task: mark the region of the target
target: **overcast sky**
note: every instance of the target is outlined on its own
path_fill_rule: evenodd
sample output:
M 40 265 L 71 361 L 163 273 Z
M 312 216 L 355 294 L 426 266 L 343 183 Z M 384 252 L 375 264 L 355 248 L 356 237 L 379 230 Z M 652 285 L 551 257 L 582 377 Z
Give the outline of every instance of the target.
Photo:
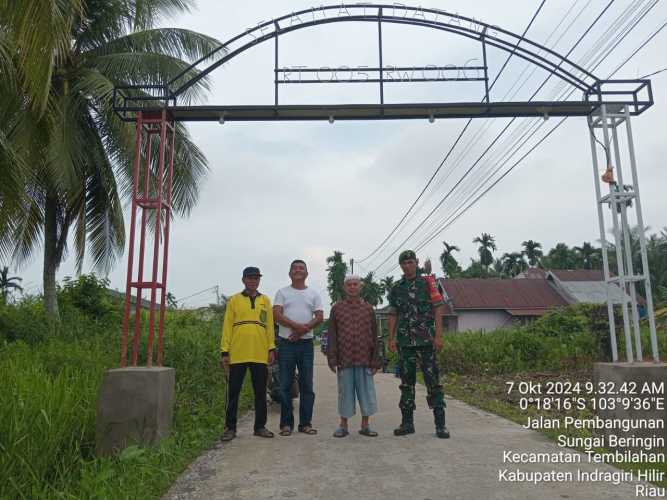
M 264 277 L 259 288 L 273 297 L 277 289 L 288 284 L 288 265 L 296 257 L 308 261 L 311 285 L 326 297 L 326 257 L 336 249 L 359 261 L 376 248 L 411 205 L 465 124 L 465 120 L 408 121 L 269 123 L 202 123 L 188 125 L 192 136 L 207 156 L 211 169 L 201 188 L 200 201 L 187 220 L 177 219 L 172 226 L 168 288 L 179 299 L 216 284 L 226 295 L 241 290 L 241 270 L 248 265 L 260 266 Z M 443 240 L 461 247 L 457 257 L 464 267 L 476 253 L 473 237 L 488 231 L 497 239 L 497 255 L 518 250 L 525 239 L 538 240 L 547 250 L 560 241 L 572 245 L 599 240 L 588 131 L 584 119 L 572 118 L 561 127 L 486 196 L 418 253 L 420 258 L 432 257 L 436 271 Z M 429 227 L 454 212 L 501 158 L 515 136 L 512 131 L 537 122 L 518 120 L 418 232 L 403 245 L 405 239 L 461 177 L 509 120 L 474 121 L 428 191 L 420 208 L 388 245 L 354 269 L 364 273 L 377 268 L 377 278 L 398 274 L 396 249 L 416 247 L 430 232 Z M 305 29 L 281 37 L 281 66 L 373 66 L 377 64 L 377 27 L 371 23 L 339 23 Z M 656 105 L 633 121 L 645 222 L 654 232 L 667 225 L 666 168 L 667 144 L 662 113 L 666 112 L 667 71 L 652 78 Z M 250 0 L 234 2 L 200 0 L 191 14 L 165 21 L 163 25 L 190 28 L 224 41 L 254 25 L 322 2 Z M 408 26 L 385 27 L 384 63 L 390 65 L 461 65 L 480 54 L 479 45 L 452 34 Z M 268 104 L 273 102 L 273 42 L 250 49 L 213 73 L 207 104 Z M 526 37 L 566 53 L 609 0 L 549 0 Z M 420 4 L 472 17 L 521 34 L 539 4 L 538 0 L 426 2 Z M 378 90 L 374 84 L 281 85 L 281 103 L 326 103 L 377 102 Z M 478 83 L 417 83 L 386 85 L 386 102 L 478 101 L 484 88 Z M 667 19 L 667 3 L 659 3 L 594 73 L 603 79 Z M 667 28 L 614 77 L 634 78 L 667 67 L 664 49 L 667 39 Z M 653 2 L 618 0 L 570 57 L 588 66 L 587 52 L 625 9 L 649 5 Z M 521 76 L 528 76 L 533 68 L 515 56 L 491 93 L 499 101 Z M 20 272 L 30 293 L 41 291 L 41 262 L 40 258 Z M 546 76 L 542 69 L 534 73 L 513 99 L 526 101 Z M 113 288 L 125 289 L 126 255 L 109 276 Z M 506 52 L 489 48 L 490 78 L 494 78 L 506 57 Z M 553 78 L 536 98 L 551 100 L 564 86 Z M 205 305 L 215 299 L 211 291 L 186 301 L 187 306 Z M 58 278 L 73 274 L 72 258 L 61 267 Z M 558 122 L 552 117 L 539 131 L 530 145 Z

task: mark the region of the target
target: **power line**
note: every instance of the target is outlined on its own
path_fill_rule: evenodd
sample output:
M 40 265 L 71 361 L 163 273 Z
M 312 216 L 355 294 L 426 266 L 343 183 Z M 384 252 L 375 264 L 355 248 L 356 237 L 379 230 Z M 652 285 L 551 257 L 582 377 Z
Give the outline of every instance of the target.
M 633 57 L 642 49 L 656 36 L 667 26 L 667 22 L 666 22 L 656 31 L 644 42 L 627 58 L 622 62 L 620 66 L 616 68 L 612 74 L 615 74 L 619 70 Z M 665 70 L 660 70 L 663 71 Z
M 518 160 L 506 171 L 461 211 L 453 217 L 449 216 L 434 234 L 416 248 L 416 251 L 420 250 L 438 236 L 441 232 L 449 227 L 469 209 L 504 178 L 558 128 L 564 123 L 567 117 L 564 117 L 544 136 L 535 144 Z M 614 76 L 631 58 L 628 58 L 607 77 L 608 79 Z M 623 37 L 624 39 L 644 17 L 649 12 L 645 12 L 635 23 L 630 30 L 627 31 Z M 640 47 L 632 53 L 634 55 L 640 51 L 648 42 L 643 42 Z M 618 44 L 617 42 L 614 46 L 596 66 L 600 64 L 611 52 Z M 664 25 L 654 33 L 647 41 L 653 39 L 657 33 L 663 29 Z M 657 0 L 651 7 L 655 6 Z M 493 176 L 498 170 L 492 174 Z
M 396 253 L 402 248 L 405 244 L 423 225 L 444 202 L 454 190 L 452 188 L 441 200 L 435 207 L 420 223 L 410 235 L 398 246 L 396 250 L 387 256 L 374 270 L 375 273 L 381 267 Z M 615 0 L 610 1 L 579 38 L 568 52 L 563 58 L 556 68 L 557 70 L 562 64 L 578 46 L 581 42 L 593 28 L 611 6 Z M 505 132 L 509 127 L 518 118 L 514 117 L 510 121 L 492 141 L 490 145 L 484 151 L 467 171 L 463 175 L 459 180 L 454 187 L 455 189 L 466 176 L 471 172 L 474 167 Z M 552 71 L 531 96 L 528 101 L 530 102 L 546 84 L 550 80 L 554 73 Z
M 176 302 L 182 302 L 188 299 L 204 293 L 207 292 L 212 291 L 216 289 L 217 285 L 215 285 L 202 290 L 201 290 L 183 298 L 178 299 Z
M 358 263 L 364 262 L 374 255 L 391 237 L 405 220 L 417 203 L 421 198 L 443 166 L 468 128 L 472 121 L 472 118 L 470 118 L 443 159 L 418 196 L 411 205 L 407 211 L 385 239 L 368 255 L 362 259 L 357 260 Z M 544 5 L 547 0 L 542 1 L 533 15 L 528 25 L 517 42 L 512 51 L 508 56 L 495 78 L 489 87 L 489 91 L 493 88 L 499 78 L 504 70 L 528 31 L 539 14 Z
M 650 77 L 661 73 L 667 71 L 667 68 L 662 68 L 664 69 L 659 70 L 643 76 L 638 79 L 645 79 Z
M 630 16 L 631 9 L 626 9 L 599 39 L 589 51 L 581 57 L 580 61 L 586 61 L 592 58 L 594 62 L 599 57 L 599 61 L 591 68 L 592 62 L 587 71 L 593 71 L 604 61 L 615 48 L 649 12 L 656 4 L 658 0 L 652 4 L 647 6 L 625 27 L 621 30 L 621 26 L 625 20 Z M 558 97 L 554 96 L 554 100 L 565 100 L 570 97 L 575 90 L 572 90 L 565 96 L 566 91 Z M 521 145 L 519 148 L 523 146 L 534 134 L 542 126 L 542 122 Z M 609 38 L 609 34 L 617 31 L 621 32 L 611 41 L 604 41 Z M 500 160 L 496 165 L 500 164 L 493 173 L 495 174 L 509 159 L 504 161 Z M 601 54 L 596 57 L 595 53 L 602 46 Z M 514 136 L 521 129 L 517 128 L 512 133 Z M 526 120 L 524 130 L 531 124 Z M 482 184 L 488 182 L 489 176 L 484 179 Z M 471 186 L 477 185 L 474 181 L 470 181 Z M 466 198 L 465 194 L 457 198 L 459 199 Z M 634 8 L 636 10 L 641 1 L 640 0 Z M 528 132 L 524 132 L 521 139 L 526 136 Z M 433 223 L 430 228 L 437 225 L 440 223 Z M 510 154 L 510 157 L 514 155 L 517 151 Z M 485 175 L 483 174 L 477 178 L 480 179 Z M 475 189 L 475 193 L 480 189 Z M 514 145 L 509 148 L 514 148 Z
M 437 231 L 433 233 L 424 241 L 418 245 L 417 249 L 421 249 L 443 231 L 450 226 L 473 205 L 513 169 L 547 137 L 565 121 L 566 118 L 562 120 L 526 154 L 479 196 L 452 219 L 451 215 L 442 221 Z M 622 41 L 657 3 L 657 0 L 652 6 L 637 19 L 633 23 L 631 27 L 624 33 L 620 41 Z M 493 173 L 485 179 L 483 183 L 463 202 L 466 203 L 480 188 L 508 162 L 505 161 L 499 165 Z M 616 43 L 595 66 L 595 68 L 609 56 L 618 43 Z M 541 125 L 526 139 L 519 150 L 541 127 Z M 624 65 L 621 65 L 608 76 L 609 80 Z M 566 100 L 574 91 L 574 88 L 565 97 Z M 647 44 L 643 43 L 639 50 Z M 623 64 L 629 62 L 628 58 Z M 635 55 L 638 51 L 634 51 Z
M 522 71 L 501 99 L 503 102 L 508 100 L 508 96 L 512 93 L 510 100 L 526 85 L 532 76 L 537 71 L 538 66 L 527 62 Z M 483 124 L 469 140 L 463 150 L 454 161 L 455 165 L 460 164 L 463 159 L 477 143 L 495 120 L 486 118 L 488 119 L 483 120 Z M 555 49 L 559 42 L 569 31 L 582 14 L 590 4 L 592 0 L 588 0 L 584 6 L 580 9 L 570 22 L 563 32 L 551 46 L 550 49 Z M 577 4 L 577 0 L 574 0 L 572 4 L 546 39 L 544 43 L 546 45 L 556 33 L 560 27 L 566 20 Z M 431 198 L 449 178 L 456 169 L 455 167 L 448 170 L 446 174 L 432 188 L 430 193 L 422 202 L 422 207 L 427 200 Z M 523 76 L 530 67 L 532 70 L 526 78 L 521 82 Z M 414 217 L 417 211 L 413 211 L 407 222 L 408 224 Z

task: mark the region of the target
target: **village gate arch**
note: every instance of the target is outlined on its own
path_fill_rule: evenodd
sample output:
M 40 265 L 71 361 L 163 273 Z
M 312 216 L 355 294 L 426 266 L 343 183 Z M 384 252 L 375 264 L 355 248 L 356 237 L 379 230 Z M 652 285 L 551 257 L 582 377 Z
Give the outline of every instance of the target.
M 176 121 L 219 121 L 371 120 L 461 118 L 579 116 L 586 117 L 590 130 L 597 209 L 603 254 L 604 278 L 608 285 L 617 284 L 625 291 L 622 307 L 627 361 L 643 360 L 635 284 L 643 282 L 645 286 L 653 361 L 659 361 L 644 231 L 639 231 L 642 272 L 633 269 L 633 251 L 629 237 L 628 210 L 634 208 L 639 227 L 644 228 L 638 185 L 636 160 L 630 119 L 652 106 L 653 98 L 650 80 L 603 80 L 557 52 L 507 30 L 467 17 L 441 10 L 392 4 L 345 3 L 306 9 L 260 23 L 232 38 L 163 85 L 150 84 L 118 86 L 113 91 L 113 108 L 122 120 L 136 123 L 136 147 L 133 168 L 133 188 L 125 306 L 121 340 L 121 367 L 128 364 L 128 332 L 133 329 L 131 365 L 136 367 L 142 329 L 140 319 L 141 298 L 143 290 L 150 290 L 150 300 L 146 366 L 153 366 L 156 320 L 158 333 L 156 364 L 161 367 L 163 358 L 163 332 L 167 277 L 175 127 Z M 376 23 L 378 35 L 378 63 L 376 67 L 364 67 L 363 76 L 350 72 L 345 80 L 332 71 L 336 82 L 378 84 L 378 102 L 365 104 L 303 105 L 281 105 L 279 99 L 280 84 L 332 83 L 318 78 L 323 68 L 300 68 L 295 79 L 296 70 L 278 67 L 280 36 L 302 29 L 340 22 Z M 179 105 L 178 100 L 193 84 L 225 63 L 253 47 L 269 41 L 274 42 L 274 103 L 270 105 Z M 384 24 L 409 25 L 455 34 L 479 42 L 481 65 L 408 67 L 384 66 L 382 28 Z M 497 102 L 490 95 L 488 72 L 487 47 L 504 50 L 537 66 L 582 92 L 582 101 L 541 101 Z M 384 86 L 397 81 L 393 74 L 412 71 L 411 82 L 440 81 L 476 81 L 484 83 L 484 99 L 478 102 L 385 103 Z M 606 167 L 611 165 L 613 152 L 617 182 L 608 183 L 609 192 L 603 195 L 598 174 L 601 163 L 596 150 L 595 128 L 602 130 Z M 609 206 L 614 229 L 617 273 L 611 276 L 608 260 L 603 205 Z M 146 229 L 149 219 L 155 223 L 150 279 L 143 279 L 146 248 Z M 631 184 L 624 184 L 619 136 L 624 124 Z M 608 294 L 608 309 L 613 362 L 618 360 L 612 297 Z M 137 296 L 134 323 L 130 325 L 131 293 L 134 288 Z M 135 242 L 138 209 L 142 209 L 138 253 Z M 136 279 L 134 275 L 135 252 L 138 260 Z M 149 211 L 161 216 L 148 217 Z

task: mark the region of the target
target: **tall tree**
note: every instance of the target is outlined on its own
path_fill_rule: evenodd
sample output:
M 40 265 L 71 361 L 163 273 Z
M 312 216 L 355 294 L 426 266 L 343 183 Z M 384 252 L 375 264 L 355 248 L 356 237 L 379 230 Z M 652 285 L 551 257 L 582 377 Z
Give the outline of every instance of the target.
M 577 246 L 573 247 L 579 265 L 576 267 L 581 267 L 585 269 L 593 269 L 598 261 L 598 255 L 601 251 L 588 242 L 583 242 L 582 246 Z
M 381 280 L 380 283 L 383 289 L 383 293 L 388 297 L 390 292 L 394 285 L 394 277 L 392 276 L 387 276 Z
M 9 268 L 5 265 L 0 271 L 0 303 L 5 304 L 7 303 L 7 299 L 11 292 L 15 290 L 21 292 L 23 291 L 23 288 L 17 283 L 22 281 L 22 278 L 15 276 L 9 276 Z
M 441 267 L 442 267 L 444 278 L 450 278 L 460 273 L 460 267 L 457 261 L 453 256 L 453 252 L 457 252 L 461 250 L 458 246 L 449 244 L 445 241 L 443 241 L 444 248 L 440 256 Z
M 528 261 L 528 264 L 532 267 L 536 267 L 539 263 L 540 259 L 543 255 L 542 249 L 542 245 L 538 242 L 531 240 L 522 241 L 523 250 L 522 252 L 525 256 Z
M 333 255 L 327 257 L 326 261 L 328 265 L 327 270 L 327 279 L 328 285 L 327 287 L 330 299 L 332 305 L 344 297 L 343 285 L 345 276 L 347 272 L 347 265 L 343 260 L 343 253 L 335 250 Z
M 572 252 L 568 246 L 564 243 L 558 243 L 555 247 L 550 250 L 548 254 L 550 268 L 555 269 L 571 269 L 574 267 L 573 262 L 573 257 Z
M 0 35 L 8 48 L 18 54 L 37 53 L 37 58 L 17 57 L 11 59 L 16 75 L 34 75 L 18 81 L 15 92 L 0 92 L 4 132 L 8 131 L 7 124 L 19 126 L 23 142 L 31 144 L 29 148 L 16 148 L 24 165 L 30 165 L 31 174 L 20 178 L 22 199 L 17 203 L 0 203 L 0 257 L 11 256 L 18 265 L 25 262 L 43 245 L 44 300 L 47 311 L 57 317 L 56 271 L 66 255 L 68 239 L 71 231 L 77 268 L 80 272 L 87 250 L 95 268 L 106 274 L 123 251 L 125 239 L 121 198 L 131 193 L 134 126 L 121 121 L 113 112 L 111 99 L 114 86 L 137 84 L 164 85 L 193 62 L 221 45 L 217 40 L 186 29 L 156 28 L 157 22 L 169 15 L 188 11 L 193 0 L 63 0 L 51 3 L 58 7 L 44 8 L 42 2 L 0 2 Z M 177 215 L 187 215 L 197 201 L 199 185 L 207 170 L 206 158 L 190 140 L 186 128 L 177 123 L 174 166 L 173 207 Z M 209 86 L 203 78 L 180 97 L 184 104 L 198 99 Z M 188 69 L 182 79 L 200 74 L 197 69 Z M 4 155 L 0 153 L 0 172 Z
M 484 278 L 488 277 L 488 273 L 485 269 L 481 264 L 479 260 L 471 259 L 470 264 L 466 269 L 461 272 L 461 277 L 466 278 Z
M 374 280 L 373 272 L 369 272 L 362 280 L 361 298 L 362 298 L 372 306 L 375 307 L 379 304 L 383 304 L 383 289 L 382 285 Z
M 486 233 L 482 233 L 481 235 L 473 239 L 473 243 L 479 243 L 478 251 L 480 258 L 480 263 L 487 272 L 489 267 L 493 262 L 493 256 L 492 252 L 497 250 L 494 237 L 490 234 Z
M 527 265 L 523 258 L 523 254 L 520 252 L 513 252 L 509 253 L 505 253 L 502 257 L 502 267 L 503 273 L 509 277 L 513 277 L 526 269 Z

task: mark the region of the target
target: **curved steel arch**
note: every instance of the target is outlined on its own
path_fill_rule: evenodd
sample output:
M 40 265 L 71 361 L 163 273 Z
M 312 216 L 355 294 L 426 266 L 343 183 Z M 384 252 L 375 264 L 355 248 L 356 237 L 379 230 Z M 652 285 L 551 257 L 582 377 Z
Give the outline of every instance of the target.
M 638 220 L 642 225 L 639 195 L 629 192 L 621 177 L 616 127 L 626 122 L 633 178 L 636 187 L 636 169 L 629 117 L 641 113 L 653 104 L 650 80 L 602 80 L 565 57 L 537 43 L 508 31 L 474 19 L 440 10 L 398 5 L 361 3 L 325 6 L 303 10 L 263 23 L 234 37 L 181 72 L 165 85 L 132 85 L 115 87 L 113 94 L 113 108 L 124 121 L 137 121 L 133 167 L 132 202 L 126 290 L 121 343 L 121 367 L 127 364 L 132 288 L 137 290 L 136 311 L 134 315 L 131 362 L 136 367 L 142 331 L 141 298 L 143 289 L 151 291 L 147 347 L 147 365 L 151 367 L 158 289 L 161 297 L 157 327 L 157 365 L 162 364 L 164 313 L 166 301 L 169 234 L 176 127 L 176 121 L 231 120 L 349 120 L 450 118 L 545 116 L 588 116 L 590 126 L 603 129 L 606 152 L 610 150 L 613 140 L 619 183 L 624 189 L 601 198 L 597 176 L 599 171 L 594 134 L 589 134 L 592 146 L 601 239 L 605 241 L 605 227 L 600 206 L 609 203 L 616 228 L 619 211 L 625 228 L 627 200 L 635 198 Z M 218 67 L 254 46 L 274 38 L 276 45 L 274 85 L 278 86 L 278 40 L 280 35 L 316 25 L 353 21 L 378 23 L 380 90 L 383 82 L 381 27 L 383 23 L 413 25 L 457 34 L 481 42 L 484 52 L 484 80 L 487 86 L 485 99 L 481 102 L 394 104 L 385 104 L 381 95 L 380 104 L 303 105 L 278 105 L 277 97 L 274 105 L 240 106 L 176 106 L 177 97 Z M 583 92 L 583 101 L 527 102 L 490 102 L 488 90 L 487 45 L 509 52 L 540 67 Z M 152 277 L 144 280 L 144 255 L 147 220 L 146 210 L 157 211 L 154 234 L 164 236 L 154 238 Z M 621 257 L 616 260 L 621 263 L 619 278 L 610 278 L 606 253 L 604 261 L 606 283 L 632 283 L 644 279 L 647 291 L 651 289 L 646 258 L 645 244 L 642 239 L 643 276 L 634 276 L 631 266 L 625 278 Z M 658 361 L 655 327 L 649 293 L 648 300 L 654 358 Z M 134 244 L 136 233 L 140 233 L 137 279 L 133 281 Z M 630 332 L 624 303 L 626 346 L 630 346 L 628 360 L 632 361 Z M 224 50 L 226 54 L 202 70 L 196 68 Z M 614 324 L 613 303 L 608 301 L 610 326 Z M 141 231 L 136 231 L 138 210 L 142 210 Z M 615 334 L 612 326 L 611 332 L 615 359 Z M 337 17 L 327 17 L 327 13 L 336 9 Z M 160 257 L 162 261 L 162 276 L 158 279 Z M 362 14 L 352 15 L 349 10 L 363 10 Z M 304 22 L 301 17 L 311 14 L 312 20 Z M 152 147 L 158 147 L 158 155 L 151 155 Z M 622 248 L 617 232 L 616 249 Z M 146 179 L 140 192 L 140 178 Z M 153 195 L 149 187 L 152 181 L 155 187 Z M 440 16 L 447 17 L 447 22 L 439 21 Z M 150 182 L 151 172 L 157 173 Z M 626 90 L 616 90 L 620 84 Z
M 602 80 L 570 59 L 540 44 L 502 28 L 467 17 L 437 9 L 387 4 L 360 3 L 331 5 L 301 10 L 264 22 L 233 37 L 189 66 L 164 85 L 127 85 L 114 88 L 113 105 L 117 114 L 125 121 L 134 121 L 138 112 L 168 108 L 176 121 L 248 120 L 316 120 L 337 118 L 345 120 L 461 117 L 573 116 L 588 115 L 602 103 L 630 105 L 633 115 L 638 115 L 653 104 L 650 80 Z M 371 69 L 380 77 L 368 81 L 380 83 L 380 103 L 360 105 L 278 105 L 278 83 L 295 83 L 278 80 L 278 74 L 287 71 L 278 68 L 278 45 L 280 36 L 306 28 L 340 22 L 370 22 L 378 24 L 379 67 Z M 384 99 L 384 72 L 391 67 L 382 64 L 382 28 L 382 24 L 411 25 L 451 33 L 479 42 L 483 51 L 484 65 L 476 68 L 484 70 L 484 78 L 466 78 L 485 82 L 485 98 L 480 102 L 451 103 L 385 104 Z M 275 66 L 274 71 L 275 101 L 273 105 L 242 106 L 177 106 L 178 97 L 217 68 L 248 50 L 269 40 L 275 40 Z M 503 50 L 541 68 L 582 92 L 583 102 L 566 101 L 491 102 L 488 83 L 487 46 Z M 449 78 L 415 79 L 409 81 L 445 81 Z M 198 68 L 225 52 L 222 56 L 202 69 Z M 317 83 L 304 80 L 296 83 Z
M 405 24 L 446 31 L 466 37 L 511 53 L 541 67 L 584 92 L 600 80 L 597 77 L 566 57 L 538 43 L 509 31 L 471 18 L 436 9 L 386 4 L 339 4 L 301 10 L 260 24 L 233 37 L 212 52 L 204 56 L 173 78 L 168 84 L 172 95 L 177 96 L 218 67 L 234 58 L 252 47 L 290 32 L 314 26 L 342 22 L 377 22 L 393 24 Z M 201 71 L 199 74 L 187 81 L 180 83 L 175 90 L 170 89 L 187 73 L 225 48 L 243 38 L 251 36 L 252 40 L 233 50 Z M 301 16 L 335 10 L 348 12 L 352 9 L 378 9 L 376 14 L 349 15 L 302 21 Z M 405 16 L 387 15 L 384 10 L 390 10 L 395 14 L 397 10 L 405 11 Z M 283 27 L 279 24 L 284 21 L 298 19 L 299 23 Z M 416 17 L 416 13 L 436 15 L 433 20 Z M 440 15 L 456 22 L 447 22 L 437 21 Z M 555 59 L 555 61 L 539 54 L 540 50 Z M 264 30 L 273 25 L 274 31 L 264 34 Z M 411 18 L 407 17 L 408 11 L 413 13 Z M 530 47 L 522 47 L 521 43 L 526 43 Z M 468 23 L 471 27 L 465 27 L 462 23 Z M 503 39 L 500 34 L 509 39 Z

